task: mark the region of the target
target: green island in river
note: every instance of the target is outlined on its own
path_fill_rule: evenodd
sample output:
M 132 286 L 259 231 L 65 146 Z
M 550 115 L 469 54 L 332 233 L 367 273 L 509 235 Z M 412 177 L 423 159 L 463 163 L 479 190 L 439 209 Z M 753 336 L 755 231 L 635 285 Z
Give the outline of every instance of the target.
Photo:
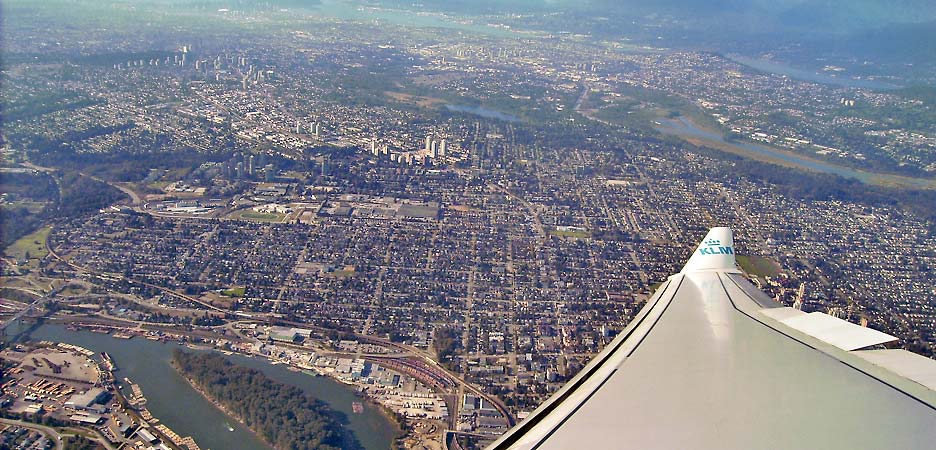
M 173 367 L 198 390 L 217 406 L 252 430 L 257 436 L 277 450 L 329 450 L 362 448 L 354 436 L 344 429 L 337 414 L 323 402 L 307 395 L 298 388 L 272 380 L 258 370 L 235 365 L 222 356 L 211 353 L 192 353 L 176 350 L 173 354 Z

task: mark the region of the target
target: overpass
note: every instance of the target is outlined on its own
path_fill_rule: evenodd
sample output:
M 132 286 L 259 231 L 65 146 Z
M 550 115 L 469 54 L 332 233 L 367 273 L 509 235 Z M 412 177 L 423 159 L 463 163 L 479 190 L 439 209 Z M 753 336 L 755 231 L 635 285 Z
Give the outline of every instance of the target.
M 37 309 L 43 306 L 45 298 L 41 297 L 30 304 L 24 309 L 19 311 L 1 324 L 0 325 L 0 342 L 4 341 L 6 337 L 6 331 L 10 326 L 19 321 L 24 317 L 30 314 Z

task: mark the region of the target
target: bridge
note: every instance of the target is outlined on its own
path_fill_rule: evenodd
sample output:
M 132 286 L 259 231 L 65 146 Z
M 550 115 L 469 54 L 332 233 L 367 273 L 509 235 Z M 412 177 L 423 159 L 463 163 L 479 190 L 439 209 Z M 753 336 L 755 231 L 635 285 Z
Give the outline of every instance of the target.
M 19 321 L 24 317 L 30 314 L 37 309 L 41 308 L 46 298 L 37 298 L 33 303 L 28 305 L 25 309 L 21 310 L 2 323 L 0 326 L 0 343 L 6 339 L 6 331 L 10 326 Z

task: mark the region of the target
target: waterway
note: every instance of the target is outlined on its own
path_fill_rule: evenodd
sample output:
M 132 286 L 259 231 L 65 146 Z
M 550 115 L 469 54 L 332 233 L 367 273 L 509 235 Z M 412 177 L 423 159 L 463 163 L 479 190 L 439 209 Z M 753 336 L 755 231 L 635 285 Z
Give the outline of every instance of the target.
M 905 187 L 920 189 L 931 189 L 936 188 L 936 180 L 909 177 L 887 174 L 873 173 L 821 161 L 763 145 L 741 141 L 726 141 L 721 134 L 701 128 L 689 120 L 683 117 L 672 119 L 661 119 L 657 130 L 664 133 L 677 135 L 684 138 L 695 138 L 711 141 L 728 146 L 733 147 L 737 152 L 756 159 L 760 159 L 817 172 L 832 174 L 847 178 L 859 180 L 864 183 Z
M 122 381 L 125 376 L 140 386 L 147 400 L 147 407 L 155 417 L 182 436 L 192 436 L 201 448 L 220 450 L 271 450 L 247 429 L 223 413 L 194 390 L 170 365 L 172 350 L 182 347 L 178 344 L 157 342 L 138 337 L 130 340 L 117 339 L 107 335 L 83 331 L 71 331 L 60 325 L 48 324 L 32 332 L 32 339 L 70 343 L 98 352 L 106 351 L 113 357 L 119 368 L 115 375 L 125 393 L 129 395 L 129 389 Z M 227 357 L 234 363 L 259 370 L 271 378 L 301 388 L 307 393 L 329 404 L 331 408 L 344 414 L 348 420 L 346 425 L 366 450 L 384 450 L 390 448 L 398 430 L 381 412 L 368 404 L 360 415 L 352 412 L 352 402 L 360 400 L 350 387 L 324 376 L 315 377 L 299 372 L 289 371 L 284 365 L 273 365 L 266 360 L 236 354 Z M 233 427 L 235 431 L 228 431 L 228 425 Z
M 894 89 L 898 86 L 879 80 L 854 78 L 846 76 L 839 76 L 796 68 L 774 61 L 747 57 L 735 54 L 727 54 L 727 58 L 735 62 L 760 71 L 787 76 L 799 80 L 844 87 L 883 90 Z
M 450 111 L 471 114 L 490 119 L 495 119 L 510 122 L 519 122 L 520 118 L 516 116 L 498 111 L 489 109 L 479 106 L 469 106 L 465 105 L 445 104 L 445 108 Z

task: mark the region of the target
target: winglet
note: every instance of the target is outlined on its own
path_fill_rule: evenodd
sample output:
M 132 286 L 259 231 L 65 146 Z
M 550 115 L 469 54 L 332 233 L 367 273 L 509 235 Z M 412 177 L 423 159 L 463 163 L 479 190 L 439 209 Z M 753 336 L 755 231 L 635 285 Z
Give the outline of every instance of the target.
M 737 271 L 735 259 L 735 255 L 732 230 L 727 227 L 715 227 L 710 230 L 691 257 L 680 273 L 685 273 L 699 271 Z

